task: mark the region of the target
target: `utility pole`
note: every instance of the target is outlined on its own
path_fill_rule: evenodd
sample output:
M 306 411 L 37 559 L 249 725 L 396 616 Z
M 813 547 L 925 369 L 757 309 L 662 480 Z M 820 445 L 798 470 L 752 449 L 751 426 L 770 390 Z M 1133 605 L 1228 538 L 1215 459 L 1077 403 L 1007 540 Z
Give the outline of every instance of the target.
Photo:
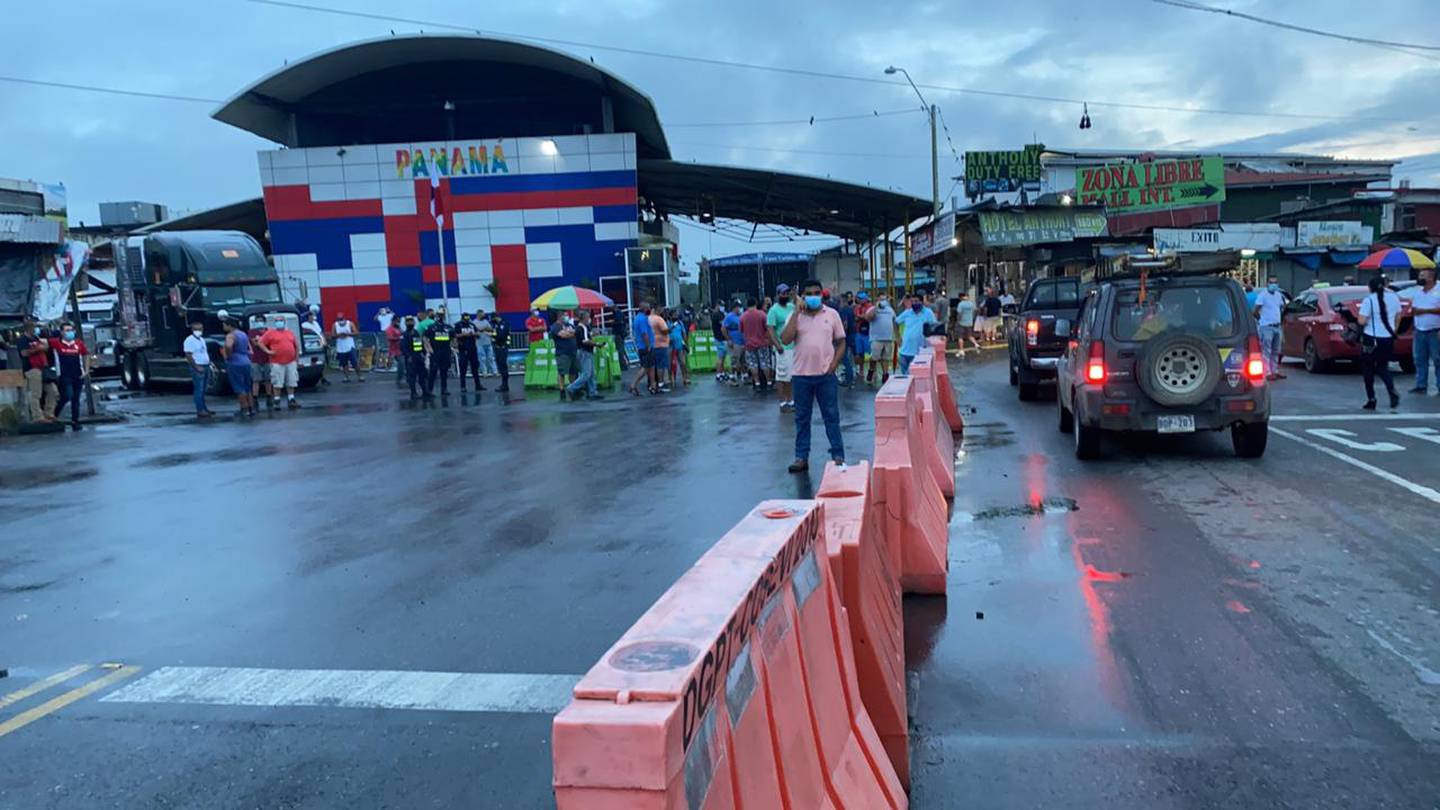
M 905 68 L 890 66 L 883 71 L 886 75 L 903 74 L 928 113 L 929 117 L 932 158 L 932 217 L 938 218 L 941 208 L 939 171 L 938 166 L 938 140 L 937 125 L 938 109 L 936 105 L 928 103 Z

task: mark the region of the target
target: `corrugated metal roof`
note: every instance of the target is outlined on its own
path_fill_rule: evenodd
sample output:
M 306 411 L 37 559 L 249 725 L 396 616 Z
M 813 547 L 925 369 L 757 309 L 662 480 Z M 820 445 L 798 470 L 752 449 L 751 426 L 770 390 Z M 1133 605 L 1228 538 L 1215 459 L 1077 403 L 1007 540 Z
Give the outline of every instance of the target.
M 58 221 L 38 216 L 18 214 L 0 214 L 0 242 L 46 244 L 55 245 L 61 243 L 61 229 Z

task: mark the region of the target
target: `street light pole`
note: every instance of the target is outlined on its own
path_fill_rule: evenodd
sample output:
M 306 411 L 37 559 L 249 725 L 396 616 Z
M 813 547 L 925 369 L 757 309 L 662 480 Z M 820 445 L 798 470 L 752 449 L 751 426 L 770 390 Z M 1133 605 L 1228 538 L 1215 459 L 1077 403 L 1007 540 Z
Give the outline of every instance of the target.
M 886 75 L 902 74 L 920 99 L 929 116 L 932 153 L 932 216 L 938 218 L 941 208 L 938 160 L 937 107 L 927 102 L 905 68 L 890 66 L 883 71 Z

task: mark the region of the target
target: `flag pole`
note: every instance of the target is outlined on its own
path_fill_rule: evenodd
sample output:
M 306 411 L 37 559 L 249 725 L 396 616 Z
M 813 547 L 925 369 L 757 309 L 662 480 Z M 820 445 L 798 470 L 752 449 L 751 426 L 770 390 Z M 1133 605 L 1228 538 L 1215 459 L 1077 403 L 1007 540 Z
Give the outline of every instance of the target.
M 446 313 L 447 321 L 450 316 L 448 275 L 446 266 L 445 249 L 443 237 L 443 228 L 445 216 L 443 199 L 440 192 L 440 177 L 438 169 L 431 174 L 431 213 L 437 225 L 437 237 L 443 304 Z

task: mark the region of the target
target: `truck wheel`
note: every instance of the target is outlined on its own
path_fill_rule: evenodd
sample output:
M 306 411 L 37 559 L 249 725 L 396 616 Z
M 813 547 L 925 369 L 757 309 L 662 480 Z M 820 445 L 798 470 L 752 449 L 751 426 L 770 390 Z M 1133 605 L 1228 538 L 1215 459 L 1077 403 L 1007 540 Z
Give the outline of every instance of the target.
M 1232 445 L 1237 456 L 1241 458 L 1259 458 L 1264 454 L 1268 441 L 1268 423 L 1257 423 L 1255 424 L 1239 424 L 1232 426 L 1231 431 Z
M 1076 458 L 1080 460 L 1094 460 L 1100 457 L 1101 443 L 1101 431 L 1099 427 L 1087 425 L 1076 415 L 1072 415 L 1073 425 L 1074 451 Z
M 131 390 L 144 391 L 148 387 L 150 380 L 150 371 L 147 352 L 142 351 L 125 355 L 125 362 L 123 368 L 128 369 L 130 377 L 128 386 Z
M 135 356 L 132 354 L 122 354 L 119 359 L 121 378 L 123 387 L 129 390 L 140 390 L 136 379 Z
M 1312 339 L 1307 338 L 1304 347 L 1304 366 L 1307 372 L 1317 374 L 1331 370 L 1332 363 L 1320 357 L 1317 346 Z
M 1056 399 L 1058 414 L 1058 430 L 1063 434 L 1071 434 L 1074 430 L 1074 417 L 1072 412 L 1066 407 L 1064 398 L 1057 389 Z
M 1190 331 L 1176 330 L 1159 334 L 1147 341 L 1137 364 L 1137 376 L 1140 387 L 1154 402 L 1166 407 L 1174 407 L 1194 405 L 1204 402 L 1211 394 L 1223 375 L 1221 359 L 1213 341 L 1206 337 Z

